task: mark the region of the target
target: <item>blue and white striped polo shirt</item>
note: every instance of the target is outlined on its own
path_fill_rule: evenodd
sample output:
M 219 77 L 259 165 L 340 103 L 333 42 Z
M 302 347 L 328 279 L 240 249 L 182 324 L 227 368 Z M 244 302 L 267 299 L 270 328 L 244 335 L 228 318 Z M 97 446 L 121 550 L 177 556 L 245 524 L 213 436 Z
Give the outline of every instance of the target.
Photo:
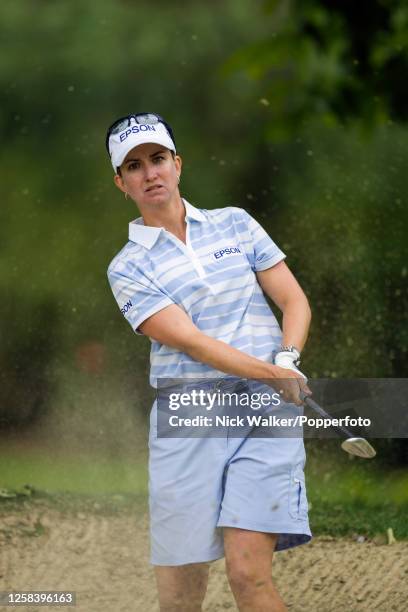
M 264 270 L 280 262 L 285 256 L 263 229 L 244 209 L 233 207 L 211 210 L 197 209 L 183 199 L 186 211 L 187 235 L 185 244 L 175 236 L 163 228 L 144 226 L 142 217 L 129 223 L 129 241 L 110 263 L 108 270 L 108 279 L 122 313 L 137 334 L 142 322 L 155 313 L 172 304 L 180 306 L 202 332 L 264 361 L 272 361 L 273 353 L 280 345 L 282 333 L 257 281 L 255 272 Z M 227 375 L 196 361 L 187 354 L 152 340 L 150 383 L 156 388 L 158 378 L 217 378 Z

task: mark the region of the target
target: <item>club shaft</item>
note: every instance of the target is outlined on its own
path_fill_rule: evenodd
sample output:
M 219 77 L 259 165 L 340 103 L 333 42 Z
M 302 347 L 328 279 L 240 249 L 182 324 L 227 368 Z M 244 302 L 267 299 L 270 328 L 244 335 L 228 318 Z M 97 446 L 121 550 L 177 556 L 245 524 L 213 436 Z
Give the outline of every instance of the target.
M 305 396 L 302 398 L 306 405 L 308 406 L 317 413 L 324 418 L 332 419 L 332 417 L 316 402 L 308 396 Z M 336 431 L 350 438 L 355 437 L 346 427 L 333 425 L 331 427 Z

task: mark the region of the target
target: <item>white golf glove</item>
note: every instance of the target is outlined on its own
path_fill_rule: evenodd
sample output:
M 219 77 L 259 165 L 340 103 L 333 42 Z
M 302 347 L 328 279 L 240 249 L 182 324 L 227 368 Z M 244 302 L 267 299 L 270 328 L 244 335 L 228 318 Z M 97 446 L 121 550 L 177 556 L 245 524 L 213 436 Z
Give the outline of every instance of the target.
M 307 377 L 299 370 L 295 364 L 297 360 L 296 356 L 293 352 L 289 351 L 281 351 L 276 354 L 274 360 L 274 364 L 282 368 L 293 370 L 299 374 L 307 381 Z

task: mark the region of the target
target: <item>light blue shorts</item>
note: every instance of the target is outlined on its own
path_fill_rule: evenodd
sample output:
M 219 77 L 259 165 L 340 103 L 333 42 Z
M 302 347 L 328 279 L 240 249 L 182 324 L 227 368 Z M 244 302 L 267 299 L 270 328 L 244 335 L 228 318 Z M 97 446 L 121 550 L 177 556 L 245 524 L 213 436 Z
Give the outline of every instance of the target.
M 304 474 L 305 454 L 303 437 L 281 438 L 243 437 L 162 438 L 157 436 L 157 406 L 155 401 L 150 415 L 149 456 L 149 492 L 151 547 L 151 564 L 156 565 L 176 566 L 191 563 L 212 561 L 224 556 L 222 527 L 232 527 L 262 532 L 279 534 L 276 550 L 284 550 L 307 542 L 311 539 Z

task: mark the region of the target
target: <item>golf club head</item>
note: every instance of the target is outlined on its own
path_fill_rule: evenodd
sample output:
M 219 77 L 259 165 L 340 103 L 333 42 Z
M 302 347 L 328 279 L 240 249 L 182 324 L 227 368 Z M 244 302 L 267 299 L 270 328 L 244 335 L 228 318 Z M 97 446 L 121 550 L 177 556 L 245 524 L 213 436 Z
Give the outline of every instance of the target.
M 343 450 L 350 454 L 364 458 L 372 458 L 376 456 L 376 451 L 372 446 L 366 439 L 358 437 L 352 437 L 354 438 L 349 438 L 343 441 L 342 446 L 341 444 Z

